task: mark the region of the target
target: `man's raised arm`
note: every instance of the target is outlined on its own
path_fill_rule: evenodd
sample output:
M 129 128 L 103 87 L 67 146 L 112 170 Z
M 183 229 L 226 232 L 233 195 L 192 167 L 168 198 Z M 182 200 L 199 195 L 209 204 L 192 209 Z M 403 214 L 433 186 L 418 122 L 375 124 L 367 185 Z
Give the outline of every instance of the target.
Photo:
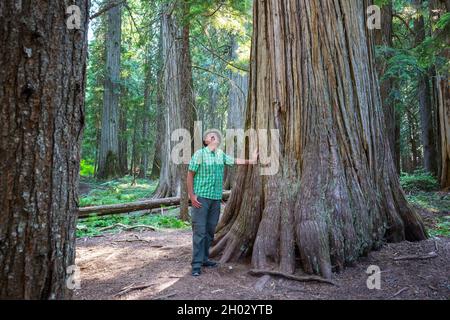
M 253 153 L 252 158 L 250 160 L 244 159 L 235 159 L 236 166 L 237 165 L 252 165 L 257 164 L 258 158 L 258 150 L 256 149 Z

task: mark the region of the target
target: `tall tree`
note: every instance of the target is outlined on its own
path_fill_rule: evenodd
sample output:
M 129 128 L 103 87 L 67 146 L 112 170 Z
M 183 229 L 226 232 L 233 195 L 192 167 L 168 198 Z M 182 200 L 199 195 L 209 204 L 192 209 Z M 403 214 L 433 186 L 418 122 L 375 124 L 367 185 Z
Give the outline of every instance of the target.
M 142 155 L 140 161 L 139 178 L 146 178 L 149 165 L 149 156 L 150 150 L 149 145 L 150 123 L 150 114 L 152 107 L 152 91 L 153 87 L 154 79 L 152 72 L 152 60 L 151 55 L 150 44 L 147 55 L 147 67 L 145 80 L 144 97 L 144 108 L 142 124 Z
M 158 52 L 156 56 L 157 60 L 156 63 L 157 67 L 156 96 L 156 108 L 155 113 L 156 123 L 155 125 L 158 135 L 155 140 L 153 146 L 154 152 L 152 164 L 152 168 L 150 178 L 153 179 L 157 179 L 160 177 L 161 173 L 162 145 L 165 136 L 161 135 L 165 132 L 164 111 L 164 105 L 163 96 L 164 86 L 163 82 L 165 65 L 164 64 L 163 41 L 163 24 L 164 18 L 161 13 L 160 23 L 159 23 L 158 46 Z
M 121 105 L 119 113 L 119 130 L 118 134 L 119 148 L 118 154 L 119 174 L 122 175 L 126 175 L 128 172 L 128 148 L 127 125 L 128 111 L 126 105 Z M 127 91 L 125 88 L 121 90 L 125 96 Z
M 180 80 L 179 76 L 180 58 L 180 33 L 178 24 L 174 16 L 174 8 L 168 5 L 164 5 L 161 15 L 161 23 L 162 33 L 161 37 L 162 43 L 161 47 L 163 63 L 163 82 L 162 86 L 163 94 L 162 93 L 163 101 L 163 120 L 161 124 L 163 127 L 161 133 L 161 151 L 160 149 L 161 165 L 158 188 L 152 197 L 159 198 L 163 198 L 179 194 L 180 183 L 176 165 L 171 160 L 171 134 L 174 129 L 181 128 L 180 112 Z
M 188 1 L 182 1 L 169 5 L 165 5 L 162 15 L 162 36 L 163 78 L 164 131 L 162 131 L 163 140 L 161 144 L 161 168 L 158 188 L 153 196 L 158 199 L 173 196 L 182 196 L 181 213 L 182 218 L 187 218 L 187 196 L 185 179 L 187 174 L 187 165 L 176 165 L 171 158 L 172 148 L 177 142 L 171 141 L 172 133 L 178 129 L 187 129 L 193 133 L 194 103 L 192 85 L 192 71 L 190 51 L 189 31 L 190 29 L 188 15 L 190 10 Z
M 388 1 L 382 8 L 381 17 L 381 29 L 375 32 L 375 42 L 376 44 L 384 54 L 380 57 L 378 57 L 376 65 L 378 74 L 380 81 L 380 91 L 387 134 L 391 149 L 391 153 L 394 159 L 397 171 L 400 173 L 400 123 L 399 116 L 395 108 L 395 102 L 391 94 L 393 88 L 396 84 L 394 77 L 385 77 L 386 70 L 388 66 L 387 62 L 391 55 L 390 50 L 393 46 L 393 8 L 392 1 Z
M 106 66 L 103 101 L 102 123 L 98 170 L 97 177 L 103 179 L 116 177 L 120 175 L 121 170 L 119 160 L 119 131 L 120 119 L 119 108 L 120 86 L 120 59 L 121 37 L 122 5 L 117 5 L 107 11 L 106 55 Z
M 77 212 L 80 154 L 80 146 L 84 121 L 84 101 L 89 1 L 81 0 L 48 1 L 38 0 L 31 5 L 24 2 L 7 0 L 0 5 L 0 46 L 5 49 L 0 50 L 0 120 L 2 124 L 0 144 L 0 261 L 0 299 L 55 299 L 70 298 L 71 292 L 66 285 L 70 266 L 75 264 L 75 229 Z M 76 7 L 66 16 L 66 9 L 75 4 L 80 10 L 80 26 L 76 22 Z
M 135 108 L 134 113 L 133 125 L 134 124 L 132 139 L 131 144 L 132 153 L 131 151 L 132 158 L 131 156 L 131 174 L 133 177 L 133 184 L 137 183 L 136 182 L 136 178 L 140 175 L 140 171 L 141 167 L 140 165 L 142 156 L 142 133 L 143 129 L 142 128 L 144 123 L 142 114 L 146 112 L 140 108 Z
M 227 129 L 244 129 L 244 119 L 247 101 L 248 87 L 248 74 L 244 74 L 242 71 L 234 70 L 230 70 L 230 85 L 228 97 L 228 108 Z M 234 184 L 235 180 L 236 168 L 231 168 L 227 167 L 224 181 L 224 189 L 231 189 Z M 235 35 L 230 36 L 230 59 L 233 61 L 237 59 L 238 43 Z
M 230 87 L 228 96 L 229 100 L 228 113 L 227 128 L 232 129 L 244 129 L 244 119 L 246 107 L 248 90 L 248 75 L 242 71 L 236 70 L 230 70 Z M 232 61 L 237 60 L 238 50 L 239 48 L 236 36 L 231 36 L 230 43 L 231 50 L 230 57 Z
M 441 154 L 440 165 L 440 182 L 443 189 L 450 189 L 450 100 L 449 79 L 442 79 L 436 80 L 436 88 L 438 103 L 438 116 L 440 135 L 440 150 Z
M 180 67 L 180 78 L 181 118 L 180 120 L 181 128 L 187 129 L 192 137 L 194 132 L 194 120 L 195 116 L 194 99 L 192 72 L 192 66 L 190 48 L 190 22 L 189 16 L 191 7 L 188 0 L 184 0 L 181 5 L 182 19 L 183 23 L 182 27 Z M 188 164 L 182 164 L 178 166 L 178 173 L 180 177 L 180 218 L 185 221 L 189 221 L 189 200 L 187 188 L 187 182 Z M 193 141 L 191 141 L 191 146 L 193 146 Z
M 332 269 L 341 269 L 372 249 L 381 246 L 384 241 L 420 240 L 426 238 L 426 232 L 419 216 L 407 202 L 401 189 L 382 121 L 382 110 L 374 62 L 373 37 L 366 27 L 365 12 L 371 1 L 323 0 L 254 1 L 254 22 L 249 99 L 246 121 L 247 128 L 279 130 L 280 167 L 276 175 L 262 177 L 258 166 L 239 168 L 236 185 L 218 227 L 217 240 L 212 255 L 222 252 L 221 262 L 235 260 L 252 252 L 252 266 L 261 269 L 275 268 L 287 273 L 295 272 L 297 255 L 305 272 L 331 277 Z
M 219 107 L 219 91 L 217 78 L 214 74 L 212 77 L 212 83 L 210 83 L 208 90 L 208 108 L 205 112 L 207 116 L 207 121 L 203 125 L 207 127 L 207 128 L 211 128 L 220 129 L 222 121 L 221 115 L 218 109 Z
M 450 188 L 450 101 L 449 78 L 449 72 L 447 67 L 450 60 L 450 25 L 449 24 L 442 30 L 435 28 L 434 37 L 438 38 L 442 38 L 443 42 L 446 47 L 439 56 L 444 64 L 443 68 L 435 68 L 435 73 L 433 79 L 433 91 L 435 106 L 437 112 L 438 144 L 440 156 L 439 167 L 439 176 L 442 188 Z M 430 13 L 433 27 L 440 21 L 444 14 L 450 11 L 450 0 L 430 0 Z
M 408 140 L 411 153 L 406 155 L 409 161 L 405 162 L 404 171 L 412 173 L 417 170 L 421 162 L 422 158 L 419 149 L 418 141 L 420 141 L 418 126 L 418 121 L 416 116 L 414 115 L 412 110 L 406 110 L 406 116 L 408 128 Z
M 432 94 L 430 86 L 430 70 L 425 70 L 418 75 L 418 83 L 417 92 L 419 103 L 423 150 L 424 168 L 429 172 L 437 175 L 437 156 L 436 143 L 433 122 L 433 113 L 432 109 L 433 105 L 431 100 Z M 415 43 L 416 47 L 423 43 L 426 37 L 425 24 L 422 9 L 423 11 L 423 0 L 413 0 L 413 3 L 418 13 L 414 22 Z

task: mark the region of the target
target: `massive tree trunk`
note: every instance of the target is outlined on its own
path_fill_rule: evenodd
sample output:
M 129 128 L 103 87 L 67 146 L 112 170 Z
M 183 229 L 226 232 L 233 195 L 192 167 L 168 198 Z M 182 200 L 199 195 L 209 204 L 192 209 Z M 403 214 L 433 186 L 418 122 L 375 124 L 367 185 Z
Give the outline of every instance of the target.
M 102 122 L 101 139 L 99 157 L 99 165 L 97 177 L 101 179 L 113 178 L 120 175 L 119 154 L 119 118 L 120 58 L 121 36 L 121 4 L 108 10 L 107 15 L 106 52 L 106 70 L 104 87 L 103 104 Z
M 437 177 L 437 154 L 436 143 L 433 124 L 433 113 L 432 108 L 433 106 L 431 100 L 432 94 L 430 86 L 430 71 L 426 70 L 418 75 L 418 83 L 417 92 L 419 103 L 423 150 L 424 167 L 427 171 L 436 175 Z M 422 12 L 420 11 L 415 20 L 414 21 L 415 43 L 416 46 L 420 45 L 425 40 L 426 34 L 424 19 Z M 417 10 L 423 10 L 422 9 L 423 0 L 414 0 L 413 3 Z
M 440 157 L 439 164 L 439 176 L 442 189 L 450 189 L 450 100 L 449 77 L 449 69 L 441 68 L 435 71 L 435 75 L 433 78 L 433 89 L 435 108 L 437 111 L 437 115 L 436 119 L 438 130 L 437 137 Z M 450 11 L 450 0 L 431 0 L 430 3 L 431 17 L 433 25 L 446 13 Z M 437 31 L 433 35 L 437 37 L 442 37 L 444 41 L 447 45 L 447 49 L 442 53 L 441 57 L 444 63 L 450 61 L 450 49 L 448 49 L 450 42 L 449 27 L 447 30 Z
M 382 245 L 383 241 L 421 240 L 426 238 L 426 232 L 419 216 L 407 202 L 401 189 L 385 132 L 378 84 L 374 68 L 373 34 L 366 28 L 365 13 L 370 1 L 323 0 L 266 0 L 254 2 L 254 24 L 251 66 L 249 105 L 246 115 L 246 127 L 258 129 L 278 129 L 280 138 L 280 169 L 276 175 L 262 177 L 258 166 L 243 167 L 238 170 L 236 185 L 217 229 L 217 240 L 212 255 L 222 253 L 221 262 L 233 261 L 252 253 L 252 266 L 261 269 L 277 269 L 292 274 L 297 268 L 297 256 L 303 270 L 308 273 L 318 273 L 330 279 L 332 270 L 339 270 L 362 255 Z
M 387 66 L 387 60 L 390 56 L 385 49 L 384 54 L 377 59 L 376 64 L 378 74 L 380 81 L 380 92 L 383 109 L 387 135 L 397 171 L 400 173 L 400 125 L 399 116 L 396 111 L 395 106 L 395 102 L 391 94 L 391 93 L 396 84 L 395 80 L 391 78 L 384 79 Z M 392 24 L 393 14 L 392 1 L 390 1 L 382 7 L 381 18 L 381 23 L 382 29 L 375 32 L 375 44 L 381 48 L 389 48 L 393 47 L 393 31 Z
M 0 91 L 1 121 L 0 161 L 0 299 L 55 299 L 70 298 L 71 292 L 66 284 L 70 271 L 68 267 L 75 264 L 75 230 L 77 213 L 80 149 L 84 119 L 84 102 L 89 2 L 84 0 L 48 1 L 34 1 L 33 5 L 7 0 L 0 3 Z M 79 30 L 70 20 L 68 24 L 76 29 L 68 29 L 65 24 L 72 14 L 66 15 L 66 9 L 76 4 L 81 10 L 81 24 Z
M 153 196 L 155 198 L 161 198 L 177 196 L 182 196 L 182 217 L 186 218 L 183 213 L 185 213 L 187 206 L 186 185 L 185 181 L 187 172 L 187 165 L 176 165 L 171 158 L 172 147 L 179 141 L 171 141 L 171 136 L 174 130 L 179 129 L 186 129 L 193 133 L 194 104 L 192 86 L 192 77 L 191 60 L 189 42 L 189 22 L 181 18 L 177 18 L 176 13 L 181 17 L 186 17 L 187 12 L 189 12 L 189 6 L 187 2 L 183 1 L 174 8 L 166 7 L 165 11 L 162 15 L 162 49 L 164 65 L 163 74 L 163 84 L 164 124 L 163 141 L 161 147 L 161 170 L 158 188 Z
M 227 129 L 244 129 L 244 119 L 247 102 L 248 86 L 248 74 L 245 74 L 241 71 L 230 70 L 230 85 L 228 97 L 228 108 Z M 226 171 L 224 181 L 224 189 L 231 189 L 234 185 L 236 174 L 236 168 L 226 167 Z M 231 55 L 230 57 L 233 62 L 237 57 L 238 43 L 235 36 L 231 36 L 230 42 L 231 48 Z

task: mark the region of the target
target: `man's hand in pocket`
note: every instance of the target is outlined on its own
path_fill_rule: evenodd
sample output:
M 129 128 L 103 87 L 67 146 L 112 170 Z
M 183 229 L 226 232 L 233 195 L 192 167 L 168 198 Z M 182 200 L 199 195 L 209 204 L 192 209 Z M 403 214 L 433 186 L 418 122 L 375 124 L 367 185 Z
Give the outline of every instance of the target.
M 196 195 L 190 195 L 191 202 L 193 207 L 197 208 L 201 208 L 202 207 L 201 203 L 198 200 Z

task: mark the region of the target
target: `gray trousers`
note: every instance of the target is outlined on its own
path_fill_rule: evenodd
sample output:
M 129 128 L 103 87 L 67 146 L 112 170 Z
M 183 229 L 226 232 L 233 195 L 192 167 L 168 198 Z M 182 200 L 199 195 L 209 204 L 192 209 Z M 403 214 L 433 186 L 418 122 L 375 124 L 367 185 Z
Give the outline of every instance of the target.
M 215 230 L 219 220 L 221 205 L 221 200 L 214 200 L 198 197 L 198 201 L 202 204 L 201 208 L 192 207 L 191 209 L 193 236 L 193 249 L 192 268 L 200 268 L 204 262 L 208 261 L 209 255 L 209 249 L 214 238 Z

